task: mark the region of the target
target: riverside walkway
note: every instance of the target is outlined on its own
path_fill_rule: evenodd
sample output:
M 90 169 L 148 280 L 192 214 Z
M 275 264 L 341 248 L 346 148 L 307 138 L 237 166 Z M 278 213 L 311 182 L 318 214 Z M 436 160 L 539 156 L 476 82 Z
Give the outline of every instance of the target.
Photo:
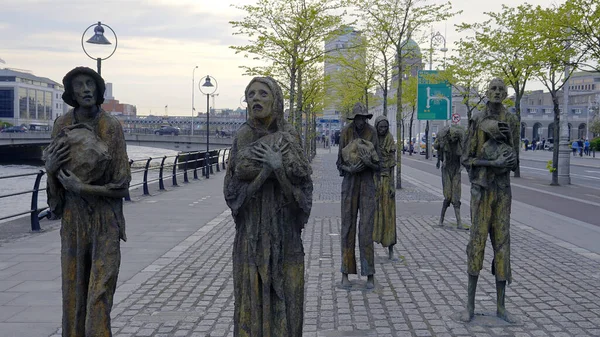
M 507 324 L 493 318 L 495 311 L 495 281 L 490 273 L 491 247 L 489 242 L 476 296 L 476 313 L 482 313 L 470 324 L 456 322 L 450 317 L 465 306 L 467 277 L 465 248 L 470 233 L 436 225 L 441 207 L 441 184 L 440 177 L 403 165 L 403 189 L 397 191 L 397 261 L 388 261 L 386 249 L 376 244 L 376 286 L 374 290 L 362 290 L 366 278 L 349 277 L 355 286 L 349 290 L 340 288 L 340 196 L 341 180 L 335 167 L 337 148 L 331 151 L 320 149 L 313 163 L 314 194 L 312 215 L 303 233 L 306 269 L 304 337 L 364 336 L 600 336 L 600 227 L 580 222 L 518 202 L 513 203 L 511 236 L 512 248 L 513 283 L 507 289 L 507 309 L 521 319 L 518 324 Z M 148 197 L 140 197 L 125 205 L 128 241 L 122 244 L 122 264 L 113 312 L 113 328 L 115 337 L 218 336 L 233 336 L 233 286 L 231 252 L 235 227 L 222 195 L 224 173 L 220 171 L 207 180 L 194 181 Z M 43 226 L 52 229 L 40 234 L 33 234 L 0 246 L 0 337 L 60 337 L 61 305 L 60 280 L 60 237 L 55 225 Z M 463 218 L 468 221 L 469 190 L 463 179 Z M 560 232 L 566 222 L 575 227 L 566 234 Z

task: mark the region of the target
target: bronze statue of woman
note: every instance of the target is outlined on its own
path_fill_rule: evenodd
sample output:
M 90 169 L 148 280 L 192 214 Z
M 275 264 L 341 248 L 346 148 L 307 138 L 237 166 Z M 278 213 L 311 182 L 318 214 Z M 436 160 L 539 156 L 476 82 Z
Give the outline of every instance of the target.
M 245 94 L 249 109 L 249 119 L 238 131 L 234 140 L 224 184 L 224 196 L 235 220 L 236 232 L 233 249 L 233 266 L 235 309 L 234 314 L 234 336 L 255 337 L 302 336 L 304 287 L 304 255 L 301 232 L 309 217 L 312 204 L 312 192 L 311 167 L 303 151 L 299 137 L 295 129 L 284 120 L 283 97 L 281 89 L 272 77 L 255 77 L 247 86 Z
M 379 143 L 381 169 L 379 173 L 379 180 L 376 179 L 376 187 L 377 209 L 375 215 L 373 235 L 373 241 L 382 244 L 383 247 L 388 247 L 389 259 L 394 259 L 394 246 L 396 243 L 396 210 L 394 176 L 396 146 L 392 135 L 389 131 L 389 122 L 386 116 L 378 116 L 375 121 L 375 127 L 377 131 Z

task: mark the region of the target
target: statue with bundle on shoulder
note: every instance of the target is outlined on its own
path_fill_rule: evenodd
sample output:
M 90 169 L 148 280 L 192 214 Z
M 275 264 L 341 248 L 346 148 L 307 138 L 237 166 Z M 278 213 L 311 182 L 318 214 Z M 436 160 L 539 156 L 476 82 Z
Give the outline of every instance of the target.
M 434 149 L 437 150 L 437 161 L 436 168 L 441 169 L 443 193 L 444 199 L 440 217 L 439 226 L 443 226 L 446 210 L 452 204 L 454 209 L 457 222 L 455 226 L 459 229 L 469 229 L 469 226 L 463 224 L 460 217 L 461 181 L 461 174 L 462 166 L 461 159 L 463 154 L 465 134 L 465 129 L 458 125 L 445 126 L 438 134 L 433 145 Z

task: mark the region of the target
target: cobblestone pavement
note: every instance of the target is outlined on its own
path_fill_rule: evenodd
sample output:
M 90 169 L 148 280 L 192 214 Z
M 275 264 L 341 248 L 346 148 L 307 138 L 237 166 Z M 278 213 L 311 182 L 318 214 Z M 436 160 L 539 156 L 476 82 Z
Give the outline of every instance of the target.
M 455 322 L 450 316 L 463 308 L 466 295 L 465 249 L 469 232 L 436 227 L 437 217 L 419 216 L 404 217 L 400 211 L 397 220 L 399 261 L 388 261 L 385 249 L 376 245 L 376 289 L 369 291 L 364 290 L 365 277 L 350 276 L 354 287 L 349 290 L 339 288 L 340 274 L 339 209 L 332 206 L 331 216 L 312 217 L 303 233 L 306 256 L 306 283 L 304 336 L 524 336 L 600 336 L 600 263 L 539 235 L 522 224 L 514 224 L 512 230 L 512 259 L 514 282 L 507 288 L 507 309 L 520 318 L 520 323 L 510 325 L 495 319 L 495 282 L 489 271 L 492 257 L 489 248 L 478 286 L 475 320 L 469 324 Z M 165 336 L 232 336 L 234 310 L 231 250 L 234 233 L 234 222 L 226 211 L 147 268 L 157 272 L 125 299 L 115 306 L 113 324 L 115 337 Z M 315 174 L 315 201 L 338 202 L 339 178 L 336 171 L 329 170 L 336 156 L 321 152 L 314 162 Z M 398 206 L 421 198 L 435 200 L 440 198 L 409 183 L 406 190 L 398 193 Z

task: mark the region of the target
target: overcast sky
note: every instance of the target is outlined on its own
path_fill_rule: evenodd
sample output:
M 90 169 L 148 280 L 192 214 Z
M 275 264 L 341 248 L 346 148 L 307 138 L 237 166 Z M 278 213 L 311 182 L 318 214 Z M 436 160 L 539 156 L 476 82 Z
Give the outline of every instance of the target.
M 113 95 L 122 102 L 136 105 L 140 115 L 163 115 L 168 104 L 168 115 L 191 116 L 192 77 L 194 66 L 199 66 L 195 73 L 195 106 L 197 111 L 206 112 L 206 97 L 198 91 L 197 84 L 207 73 L 218 80 L 218 95 L 215 99 L 215 108 L 237 108 L 246 85 L 251 78 L 242 75 L 239 65 L 247 64 L 248 60 L 234 53 L 228 46 L 247 44 L 247 39 L 235 35 L 228 21 L 241 19 L 245 13 L 230 6 L 251 3 L 255 0 L 7 0 L 0 0 L 0 58 L 7 63 L 0 66 L 28 70 L 39 76 L 48 77 L 60 83 L 65 73 L 76 66 L 84 65 L 95 69 L 97 63 L 85 55 L 81 46 L 81 36 L 88 26 L 98 21 L 108 24 L 116 31 L 118 38 L 118 48 L 113 56 L 102 63 L 102 75 L 106 81 L 113 83 Z M 458 37 L 454 30 L 455 23 L 481 21 L 485 19 L 483 11 L 500 11 L 502 3 L 515 7 L 523 2 L 518 0 L 501 0 L 496 2 L 475 0 L 453 0 L 454 9 L 464 11 L 450 22 L 437 24 L 434 28 L 442 33 L 446 30 L 447 45 L 451 53 L 453 43 Z M 106 55 L 105 49 L 93 49 L 92 45 L 86 43 L 86 48 L 94 57 Z M 530 0 L 532 4 L 549 5 L 549 0 Z M 104 35 L 114 43 L 114 36 L 108 30 Z M 85 41 L 93 34 L 93 28 L 86 34 Z

